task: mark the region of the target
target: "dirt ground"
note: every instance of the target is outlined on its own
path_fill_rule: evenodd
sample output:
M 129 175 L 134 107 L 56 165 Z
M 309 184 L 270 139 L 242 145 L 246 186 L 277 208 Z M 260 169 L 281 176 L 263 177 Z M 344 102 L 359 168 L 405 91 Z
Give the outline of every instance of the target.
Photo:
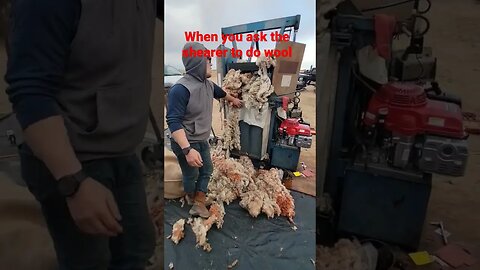
M 478 90 L 480 79 L 480 1 L 468 0 L 457 1 L 441 0 L 435 0 L 429 15 L 432 24 L 431 29 L 426 38 L 426 46 L 433 46 L 433 53 L 438 59 L 437 79 L 445 90 L 458 95 L 462 98 L 464 111 L 480 114 L 480 94 Z M 429 205 L 426 222 L 443 221 L 448 231 L 453 234 L 448 238 L 451 243 L 460 243 L 471 248 L 479 263 L 471 269 L 480 269 L 480 217 L 477 213 L 480 205 L 480 135 L 471 135 L 468 141 L 469 145 L 469 157 L 467 170 L 464 177 L 456 178 L 440 176 L 434 176 L 434 182 Z M 420 249 L 435 251 L 441 244 L 438 240 L 438 236 L 432 233 L 433 229 L 431 225 L 426 225 Z

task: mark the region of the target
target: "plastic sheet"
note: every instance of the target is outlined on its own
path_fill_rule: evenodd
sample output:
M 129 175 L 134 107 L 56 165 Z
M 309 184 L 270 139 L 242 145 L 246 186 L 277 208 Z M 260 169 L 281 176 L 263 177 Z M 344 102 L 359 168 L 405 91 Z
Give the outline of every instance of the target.
M 169 264 L 173 263 L 174 269 L 227 269 L 235 260 L 239 261 L 233 269 L 259 269 L 263 270 L 272 269 L 315 269 L 310 259 L 315 259 L 315 198 L 301 193 L 292 192 L 296 207 L 295 225 L 297 229 L 284 217 L 278 217 L 269 219 L 263 214 L 255 218 L 250 217 L 247 211 L 239 206 L 238 200 L 225 207 L 226 213 L 223 226 L 220 230 L 213 226 L 207 235 L 208 241 L 212 247 L 212 251 L 208 253 L 196 247 L 195 236 L 189 224 L 185 226 L 185 237 L 177 246 L 170 240 L 165 238 L 171 233 L 172 225 L 180 218 L 188 218 L 188 204 L 181 208 L 181 203 L 177 201 L 167 201 L 165 205 L 164 218 L 165 234 L 164 266 L 167 270 Z

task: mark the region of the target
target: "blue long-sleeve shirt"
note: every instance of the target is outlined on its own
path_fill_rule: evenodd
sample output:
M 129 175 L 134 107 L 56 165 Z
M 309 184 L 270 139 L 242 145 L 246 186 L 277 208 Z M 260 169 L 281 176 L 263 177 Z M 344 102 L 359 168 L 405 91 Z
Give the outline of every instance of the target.
M 10 29 L 8 39 L 8 55 L 7 72 L 4 78 L 9 85 L 6 91 L 12 104 L 13 110 L 16 114 L 20 124 L 23 129 L 36 122 L 51 116 L 60 115 L 60 110 L 56 101 L 56 97 L 62 83 L 65 69 L 69 55 L 71 42 L 75 36 L 81 14 L 81 0 L 17 0 L 12 2 Z M 157 17 L 163 20 L 163 1 L 158 0 Z
M 172 133 L 184 127 L 182 125 L 190 97 L 190 93 L 186 87 L 180 84 L 175 84 L 169 91 L 168 96 L 166 120 L 171 133 Z M 226 92 L 221 88 L 218 85 L 214 84 L 214 98 L 217 99 L 223 98 L 226 96 Z

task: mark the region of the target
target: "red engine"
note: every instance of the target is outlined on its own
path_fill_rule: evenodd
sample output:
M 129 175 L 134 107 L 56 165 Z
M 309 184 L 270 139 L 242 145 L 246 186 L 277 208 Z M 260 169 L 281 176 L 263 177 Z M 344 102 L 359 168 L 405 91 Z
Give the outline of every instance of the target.
M 294 145 L 299 147 L 310 148 L 312 143 L 312 136 L 310 126 L 306 124 L 300 123 L 300 119 L 294 118 L 288 118 L 283 120 L 278 130 L 279 134 L 282 139 L 283 143 L 289 145 Z
M 371 99 L 366 114 L 365 112 L 364 122 L 367 126 L 371 126 L 377 123 L 378 119 L 383 117 L 385 129 L 390 131 L 395 134 L 409 136 L 413 136 L 421 134 L 428 134 L 461 139 L 465 137 L 462 114 L 460 107 L 456 104 L 442 101 L 428 99 L 424 89 L 420 86 L 410 83 L 392 83 L 383 86 Z
M 406 168 L 410 165 L 423 171 L 457 176 L 464 175 L 468 154 L 466 136 L 463 127 L 463 119 L 460 106 L 455 103 L 427 97 L 425 91 L 422 87 L 412 83 L 395 82 L 382 86 L 369 101 L 368 108 L 364 115 L 363 122 L 367 129 L 367 133 L 380 148 L 386 151 L 387 161 L 395 167 Z
M 279 131 L 281 135 L 285 131 L 288 136 L 297 136 L 295 135 L 311 136 L 311 133 L 310 126 L 305 124 L 300 123 L 300 119 L 294 118 L 288 118 L 283 121 L 282 122 L 279 128 Z

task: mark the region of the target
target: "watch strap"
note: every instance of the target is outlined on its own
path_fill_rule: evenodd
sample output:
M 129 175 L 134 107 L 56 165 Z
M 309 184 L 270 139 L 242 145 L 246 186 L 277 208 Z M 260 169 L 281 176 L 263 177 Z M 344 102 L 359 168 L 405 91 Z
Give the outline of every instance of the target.
M 189 146 L 187 147 L 182 149 L 182 151 L 184 155 L 188 155 L 188 154 L 192 148 L 193 147 Z
M 79 171 L 79 172 L 61 177 L 58 181 L 59 190 L 61 195 L 65 197 L 72 197 L 78 191 L 80 184 L 89 176 L 82 170 Z M 70 187 L 65 190 L 65 186 L 61 187 L 59 186 L 64 185 L 68 185 L 68 183 L 73 184 L 74 184 L 74 188 L 73 189 Z
M 81 170 L 76 173 L 70 175 L 66 175 L 66 176 L 60 178 L 59 181 L 63 181 L 61 180 L 68 178 L 73 178 L 75 180 L 80 183 L 81 182 L 87 178 L 88 178 L 88 175 L 82 170 Z

